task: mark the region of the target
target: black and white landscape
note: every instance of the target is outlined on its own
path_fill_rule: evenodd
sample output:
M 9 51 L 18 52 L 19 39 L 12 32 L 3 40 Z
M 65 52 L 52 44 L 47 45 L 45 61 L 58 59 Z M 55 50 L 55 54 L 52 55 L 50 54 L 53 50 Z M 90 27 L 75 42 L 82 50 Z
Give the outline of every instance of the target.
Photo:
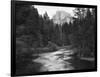
M 16 36 L 16 75 L 39 74 L 38 73 L 42 72 L 59 71 L 64 71 L 77 70 L 94 69 L 95 67 L 95 60 L 96 46 L 95 48 L 96 40 L 96 33 L 95 35 L 96 29 L 96 25 L 95 18 L 96 20 L 95 13 L 95 8 L 88 8 L 64 7 L 40 5 L 24 5 L 16 4 L 15 7 L 15 16 Z

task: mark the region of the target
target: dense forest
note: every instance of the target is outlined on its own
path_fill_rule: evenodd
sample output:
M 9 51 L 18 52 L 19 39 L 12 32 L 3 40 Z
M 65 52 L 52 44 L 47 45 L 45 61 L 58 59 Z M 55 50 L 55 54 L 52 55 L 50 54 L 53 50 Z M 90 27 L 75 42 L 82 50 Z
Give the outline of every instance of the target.
M 53 23 L 53 20 L 49 18 L 49 17 L 46 11 L 43 16 L 41 15 L 39 15 L 38 10 L 33 6 L 35 5 L 22 5 L 16 4 L 15 7 L 15 13 L 16 11 L 15 17 L 16 35 L 16 66 L 18 72 L 20 68 L 20 71 L 26 67 L 30 62 L 31 64 L 32 54 L 35 54 L 47 52 L 53 52 L 57 50 L 62 47 L 68 47 L 69 45 L 69 48 L 76 48 L 77 50 L 77 54 L 75 54 L 79 57 L 94 57 L 95 55 L 95 35 L 96 30 L 95 13 L 95 9 L 93 8 L 76 8 L 73 10 L 74 12 L 73 22 L 67 23 L 67 22 L 63 24 L 62 25 Z

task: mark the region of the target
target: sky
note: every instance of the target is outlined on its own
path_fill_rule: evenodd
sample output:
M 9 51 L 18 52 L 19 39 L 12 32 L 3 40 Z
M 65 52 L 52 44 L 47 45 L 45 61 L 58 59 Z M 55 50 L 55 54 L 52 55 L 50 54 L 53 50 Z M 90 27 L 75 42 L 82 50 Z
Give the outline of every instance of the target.
M 52 6 L 48 6 L 44 5 L 46 6 L 40 5 L 34 5 L 35 8 L 37 8 L 39 14 L 42 15 L 46 12 L 47 12 L 47 13 L 51 20 L 51 18 L 52 18 L 55 13 L 56 15 L 56 11 L 65 11 L 71 14 L 72 17 L 74 15 L 73 10 L 76 8 L 68 7 L 64 7 Z

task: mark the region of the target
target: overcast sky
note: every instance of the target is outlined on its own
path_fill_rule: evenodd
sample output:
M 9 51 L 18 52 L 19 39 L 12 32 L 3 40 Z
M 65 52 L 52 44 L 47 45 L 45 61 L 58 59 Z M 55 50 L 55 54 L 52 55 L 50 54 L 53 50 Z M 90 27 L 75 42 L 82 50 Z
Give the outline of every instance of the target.
M 47 12 L 49 17 L 52 18 L 52 16 L 57 12 L 55 11 L 60 11 L 58 10 L 62 11 L 61 10 L 64 11 L 68 12 L 69 13 L 73 16 L 74 15 L 73 10 L 76 8 L 68 7 L 64 7 L 52 6 L 48 6 L 38 5 L 34 5 L 35 8 L 37 8 L 39 14 L 43 15 L 46 11 Z

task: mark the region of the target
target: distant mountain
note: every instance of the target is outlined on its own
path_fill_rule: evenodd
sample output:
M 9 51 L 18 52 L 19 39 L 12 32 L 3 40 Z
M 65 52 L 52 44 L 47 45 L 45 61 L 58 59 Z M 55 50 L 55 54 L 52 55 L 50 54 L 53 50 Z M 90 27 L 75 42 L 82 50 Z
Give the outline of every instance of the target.
M 57 11 L 56 13 L 52 18 L 53 22 L 56 24 L 60 24 L 61 25 L 66 22 L 69 24 L 71 22 L 73 22 L 72 17 L 70 14 L 64 11 Z

